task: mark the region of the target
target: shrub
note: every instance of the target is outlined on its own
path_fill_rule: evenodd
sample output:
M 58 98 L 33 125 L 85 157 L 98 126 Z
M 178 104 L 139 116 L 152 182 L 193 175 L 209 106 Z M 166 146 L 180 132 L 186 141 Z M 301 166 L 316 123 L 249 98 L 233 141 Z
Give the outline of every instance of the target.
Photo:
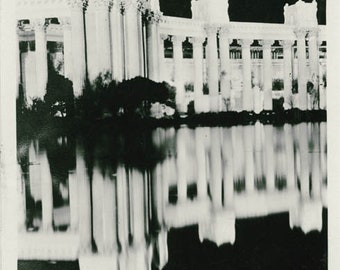
M 272 88 L 275 92 L 275 90 L 278 91 L 282 90 L 284 87 L 284 83 L 282 79 L 274 79 L 272 82 Z
M 204 83 L 203 86 L 203 95 L 209 95 L 209 87 L 207 83 Z
M 184 87 L 185 87 L 185 91 L 188 92 L 194 92 L 194 87 L 193 83 L 186 83 Z

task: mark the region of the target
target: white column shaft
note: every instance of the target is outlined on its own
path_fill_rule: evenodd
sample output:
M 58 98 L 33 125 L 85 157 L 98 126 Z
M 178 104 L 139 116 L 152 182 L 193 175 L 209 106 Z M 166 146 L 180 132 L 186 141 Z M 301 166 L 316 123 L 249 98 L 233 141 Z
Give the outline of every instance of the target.
M 309 38 L 309 60 L 311 73 L 310 71 L 311 78 L 310 79 L 314 85 L 314 89 L 313 90 L 317 93 L 313 93 L 312 100 L 312 104 L 311 104 L 313 109 L 319 109 L 320 105 L 319 104 L 319 95 L 320 97 L 319 88 L 319 82 L 320 78 L 319 69 L 319 56 L 318 37 L 317 33 L 310 33 Z
M 107 72 L 112 73 L 112 67 L 111 60 L 112 58 L 110 44 L 111 46 L 110 27 L 110 16 L 108 6 L 105 6 L 96 8 L 96 26 L 97 44 L 98 70 L 99 73 L 105 73 Z
M 74 95 L 77 97 L 82 94 L 85 79 L 86 71 L 85 41 L 84 24 L 84 17 L 82 8 L 75 9 L 77 8 L 71 10 L 72 34 L 72 44 L 73 66 L 73 75 L 72 77 L 73 81 L 73 85 Z
M 46 88 L 48 77 L 47 53 L 47 48 L 46 35 L 45 28 L 44 26 L 38 27 L 40 26 L 36 26 L 35 30 L 36 48 L 36 65 L 37 87 L 37 97 L 41 99 L 43 99 L 46 92 Z
M 284 45 L 283 43 L 284 49 L 284 99 L 285 109 L 291 109 L 292 107 L 292 76 L 293 72 L 292 67 L 292 41 L 284 41 Z
M 218 64 L 217 40 L 216 30 L 214 29 L 208 29 L 208 34 L 207 57 L 208 66 L 207 64 L 208 79 L 208 83 L 210 100 L 210 111 L 213 112 L 218 112 L 219 110 L 219 87 Z
M 149 79 L 156 81 L 159 81 L 159 70 L 160 72 L 159 63 L 159 55 L 160 57 L 159 48 L 159 28 L 158 24 L 153 22 L 149 22 L 147 25 L 147 47 L 148 71 L 148 75 Z
M 307 110 L 307 85 L 306 70 L 307 66 L 306 61 L 306 52 L 305 37 L 305 33 L 304 31 L 300 31 L 297 35 L 297 42 L 298 64 L 298 82 L 299 104 L 299 108 L 302 110 Z
M 242 100 L 243 110 L 246 111 L 253 111 L 253 95 L 251 87 L 251 66 L 250 47 L 251 41 L 249 40 L 243 40 L 241 41 L 242 49 L 242 61 L 243 67 L 242 65 L 243 77 L 243 87 Z
M 198 113 L 204 112 L 201 104 L 202 100 L 203 92 L 203 44 L 203 39 L 201 38 L 195 38 L 197 39 L 193 39 L 193 50 L 194 72 L 194 100 L 195 112 Z
M 176 101 L 177 109 L 182 112 L 186 111 L 184 103 L 185 93 L 182 67 L 183 69 L 183 58 L 182 43 L 185 39 L 185 38 L 177 36 L 176 36 L 172 38 L 173 43 L 173 47 L 174 69 L 174 78 L 176 89 Z
M 124 77 L 124 64 L 123 41 L 123 32 L 122 34 L 123 29 L 122 16 L 119 9 L 120 8 L 115 5 L 114 5 L 111 11 L 111 36 L 112 40 L 111 42 L 112 48 L 111 46 L 112 58 L 112 65 L 113 79 L 117 81 L 122 81 Z
M 165 54 L 164 49 L 165 51 L 164 45 L 164 41 L 169 37 L 165 35 L 159 35 L 158 42 L 159 40 L 159 59 L 158 63 L 159 69 L 159 79 L 160 81 L 164 81 L 166 78 L 166 70 L 164 60 L 165 62 Z
M 272 100 L 272 62 L 271 43 L 273 42 L 265 40 L 263 46 L 263 60 L 264 64 L 263 68 L 264 84 L 264 110 L 270 111 L 273 109 Z
M 229 39 L 226 34 L 220 32 L 220 48 L 221 70 L 221 94 L 223 99 L 224 107 L 225 110 L 230 110 L 230 97 L 231 95 L 230 90 L 231 92 L 230 85 L 230 69 L 229 48 Z
M 73 65 L 72 44 L 72 35 L 71 28 L 64 28 L 63 35 L 64 33 L 64 76 L 69 79 L 72 80 L 73 69 Z

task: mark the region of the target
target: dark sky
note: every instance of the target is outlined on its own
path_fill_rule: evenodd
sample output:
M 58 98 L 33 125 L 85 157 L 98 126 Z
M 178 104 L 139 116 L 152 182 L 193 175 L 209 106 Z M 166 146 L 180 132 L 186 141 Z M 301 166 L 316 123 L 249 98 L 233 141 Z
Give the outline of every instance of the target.
M 298 1 L 296 0 L 229 0 L 229 17 L 231 21 L 255 22 L 278 23 L 283 23 L 284 20 L 283 15 L 283 7 L 285 3 L 292 4 Z M 191 0 L 160 0 L 161 9 L 165 15 L 182 17 L 191 18 Z M 326 24 L 326 0 L 317 0 L 318 4 L 318 18 L 319 24 Z M 305 0 L 305 2 L 312 2 L 312 0 Z

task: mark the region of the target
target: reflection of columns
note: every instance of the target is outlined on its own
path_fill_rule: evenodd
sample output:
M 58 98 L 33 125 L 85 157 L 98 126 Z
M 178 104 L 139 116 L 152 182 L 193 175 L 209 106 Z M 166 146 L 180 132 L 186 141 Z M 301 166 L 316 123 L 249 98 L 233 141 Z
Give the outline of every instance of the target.
M 206 39 L 202 37 L 196 37 L 194 38 L 190 38 L 189 40 L 193 45 L 193 50 L 194 72 L 194 99 L 195 113 L 199 113 L 203 112 L 202 103 L 201 105 L 203 94 L 203 43 Z
M 223 131 L 223 150 L 222 148 L 223 153 L 224 169 L 223 180 L 223 184 L 224 190 L 223 188 L 224 200 L 224 206 L 230 206 L 233 202 L 234 187 L 233 176 L 233 159 L 232 132 L 232 128 L 224 128 Z
M 207 196 L 207 182 L 206 163 L 206 159 L 204 141 L 204 129 L 201 127 L 197 127 L 195 130 L 195 141 L 196 155 L 197 177 L 197 191 L 198 197 L 199 199 L 208 197 Z
M 243 87 L 242 100 L 243 108 L 241 108 L 245 111 L 252 111 L 253 109 L 253 96 L 251 86 L 251 63 L 250 50 L 250 46 L 252 42 L 252 40 L 248 40 L 244 39 L 240 41 L 242 48 L 242 60 L 243 66 L 242 64 L 243 78 Z
M 86 253 L 90 251 L 91 247 L 91 201 L 90 184 L 83 155 L 84 153 L 79 149 L 79 145 L 77 145 L 76 160 L 76 172 L 78 183 L 78 188 L 79 194 L 78 198 L 79 220 L 80 249 L 80 253 Z
M 230 69 L 229 48 L 229 41 L 228 34 L 229 32 L 227 28 L 221 28 L 219 31 L 220 52 L 221 66 L 221 94 L 225 105 L 224 109 L 226 110 L 230 110 L 230 90 L 231 92 L 230 85 Z
M 309 60 L 311 73 L 311 78 L 310 78 L 314 85 L 314 89 L 316 92 L 314 97 L 311 97 L 315 99 L 316 100 L 312 100 L 313 103 L 311 104 L 313 109 L 319 109 L 319 60 L 318 33 L 318 29 L 314 29 L 310 30 L 308 35 L 309 43 Z
M 263 69 L 264 83 L 263 88 L 264 86 L 264 110 L 270 111 L 273 109 L 272 100 L 272 61 L 271 46 L 273 42 L 272 40 L 263 40 L 263 60 L 264 64 Z
M 17 171 L 18 191 L 18 199 L 19 197 L 18 204 L 18 232 L 22 232 L 26 230 L 26 190 L 25 181 L 24 177 L 22 173 L 21 167 L 18 163 L 17 167 Z
M 185 111 L 184 104 L 185 93 L 184 90 L 183 73 L 182 69 L 183 65 L 183 60 L 182 43 L 185 39 L 185 37 L 181 36 L 173 36 L 171 39 L 173 43 L 173 47 L 174 69 L 174 78 L 176 89 L 176 103 L 178 110 L 182 112 Z
M 36 45 L 36 65 L 37 87 L 37 97 L 41 99 L 43 99 L 46 92 L 46 88 L 48 77 L 47 51 L 46 30 L 46 25 L 44 17 L 43 19 L 36 19 L 34 22 L 35 35 Z
M 210 187 L 211 192 L 212 200 L 214 207 L 221 207 L 222 205 L 222 162 L 221 157 L 220 128 L 218 127 L 212 127 L 210 131 L 211 131 L 211 152 L 210 157 L 211 155 L 210 166 L 211 170 L 210 171 L 210 183 L 211 183 Z
M 187 196 L 187 182 L 186 167 L 187 163 L 186 156 L 186 138 L 187 140 L 186 132 L 188 131 L 182 128 L 178 130 L 176 144 L 177 142 L 177 157 L 176 161 L 177 169 L 177 180 L 178 202 L 182 202 L 186 200 Z
M 96 38 L 98 69 L 98 73 L 104 73 L 108 72 L 112 73 L 111 64 L 111 50 L 110 46 L 111 42 L 110 35 L 110 21 L 109 17 L 110 15 L 109 8 L 109 4 L 107 0 L 96 0 L 95 3 L 96 30 Z
M 111 15 L 110 21 L 111 25 L 111 45 L 112 59 L 111 61 L 112 65 L 113 79 L 117 81 L 121 81 L 123 80 L 124 72 L 123 73 L 124 68 L 123 51 L 123 37 L 122 28 L 123 30 L 122 17 L 119 6 L 116 1 L 112 6 L 110 15 Z
M 83 87 L 85 79 L 86 68 L 85 44 L 84 22 L 83 5 L 84 4 L 83 0 L 78 1 L 74 0 L 68 2 L 71 9 L 72 36 L 72 44 L 73 66 L 73 72 L 72 77 L 74 94 L 76 97 L 82 94 Z
M 262 130 L 263 126 L 260 122 L 256 122 L 255 124 L 254 131 L 255 135 L 254 137 L 255 143 L 254 147 L 255 155 L 255 175 L 254 175 L 256 180 L 262 180 L 263 176 L 263 158 L 262 135 Z
M 60 19 L 61 23 L 63 27 L 64 51 L 64 76 L 69 79 L 72 80 L 72 72 L 73 68 L 72 59 L 72 37 L 71 26 L 71 22 L 70 18 L 65 17 Z
M 79 218 L 78 215 L 78 182 L 77 175 L 75 171 L 69 171 L 68 177 L 69 187 L 69 195 L 70 215 L 70 227 L 71 231 L 74 231 L 78 229 Z
M 131 176 L 131 182 L 130 180 L 131 186 L 130 186 L 132 201 L 132 205 L 131 209 L 132 215 L 133 241 L 135 245 L 141 244 L 144 240 L 145 230 L 145 225 L 146 219 L 145 221 L 144 202 L 144 181 L 143 174 L 136 169 L 132 169 Z
M 307 125 L 306 123 L 303 123 L 299 124 L 299 142 L 300 162 L 300 172 L 301 194 L 303 198 L 308 198 L 309 196 L 309 160 L 308 153 L 308 134 Z
M 304 110 L 308 109 L 307 108 L 307 88 L 306 67 L 307 69 L 306 60 L 306 47 L 305 42 L 306 30 L 302 29 L 297 29 L 295 33 L 296 33 L 297 38 L 297 42 L 298 64 L 298 82 L 299 104 L 299 109 Z
M 254 138 L 254 126 L 244 126 L 243 129 L 244 150 L 245 152 L 245 179 L 246 191 L 250 193 L 255 190 L 254 189 L 254 146 L 253 142 Z
M 128 220 L 129 218 L 128 208 L 127 201 L 128 203 L 127 193 L 128 195 L 127 186 L 127 181 L 126 170 L 124 166 L 120 165 L 117 169 L 117 184 L 116 193 L 117 199 L 117 203 L 118 221 L 117 219 L 118 234 L 119 242 L 122 249 L 124 252 L 126 249 L 128 244 L 129 224 Z
M 219 83 L 218 68 L 218 63 L 217 40 L 217 28 L 214 26 L 207 26 L 206 29 L 208 38 L 207 53 L 207 59 L 208 65 L 207 63 L 208 73 L 208 82 L 210 101 L 210 111 L 214 112 L 218 112 L 219 110 L 219 88 L 218 81 Z
M 321 173 L 322 181 L 326 180 L 327 176 L 327 123 L 325 122 L 321 122 L 320 125 L 320 140 L 321 158 L 320 164 L 321 166 Z
M 48 231 L 52 230 L 53 210 L 53 199 L 52 182 L 52 178 L 49 163 L 47 158 L 47 154 L 48 153 L 44 152 L 39 156 L 40 162 L 41 179 L 42 195 L 42 227 L 44 231 Z
M 285 104 L 284 108 L 287 109 L 291 109 L 292 107 L 292 76 L 293 72 L 292 67 L 292 49 L 293 41 L 289 40 L 285 40 L 284 42 L 283 40 L 284 63 L 284 104 Z
M 312 143 L 313 147 L 312 154 L 312 170 L 311 174 L 312 182 L 312 196 L 315 198 L 320 198 L 321 192 L 321 183 L 322 181 L 320 169 L 320 139 L 320 130 L 319 123 L 312 123 Z
M 293 135 L 292 126 L 289 124 L 285 124 L 284 127 L 285 144 L 286 156 L 286 161 L 287 185 L 288 189 L 294 189 L 295 187 L 295 175 L 294 154 Z
M 273 135 L 273 126 L 271 125 L 264 125 L 265 141 L 264 139 L 265 147 L 265 158 L 266 160 L 265 164 L 266 178 L 266 182 L 267 190 L 272 192 L 275 188 L 275 177 L 274 164 L 275 164 L 274 160 L 274 156 Z

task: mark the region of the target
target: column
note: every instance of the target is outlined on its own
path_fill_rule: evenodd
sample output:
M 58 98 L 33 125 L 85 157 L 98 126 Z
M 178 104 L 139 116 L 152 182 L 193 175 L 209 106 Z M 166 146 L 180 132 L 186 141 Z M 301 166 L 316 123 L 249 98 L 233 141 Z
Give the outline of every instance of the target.
M 176 89 L 176 104 L 177 108 L 180 112 L 184 112 L 186 111 L 185 104 L 185 92 L 183 79 L 183 70 L 182 72 L 183 64 L 183 57 L 182 44 L 185 40 L 186 38 L 182 36 L 173 36 L 171 39 L 173 43 L 173 47 L 174 69 L 174 78 Z
M 49 163 L 47 158 L 47 154 L 44 150 L 44 152 L 40 154 L 39 158 L 40 164 L 41 181 L 42 195 L 42 227 L 43 231 L 51 231 L 52 229 L 53 213 L 53 197 L 52 182 L 52 178 Z
M 218 67 L 218 63 L 217 40 L 217 27 L 213 26 L 206 26 L 206 30 L 208 38 L 207 51 L 207 62 L 208 82 L 210 102 L 210 112 L 217 112 L 220 110 L 219 93 L 219 84 Z
M 160 65 L 160 60 L 159 58 L 161 55 L 159 50 L 161 49 L 159 45 L 160 45 L 159 36 L 159 18 L 154 16 L 153 16 L 148 19 L 147 24 L 147 57 L 148 63 L 147 61 L 148 73 L 148 78 L 155 81 L 160 81 L 160 68 L 159 63 Z M 164 43 L 163 45 L 163 50 L 164 48 Z M 164 54 L 164 49 L 163 51 L 163 56 Z
M 159 80 L 161 81 L 165 81 L 167 77 L 166 76 L 165 59 L 165 52 L 164 43 L 169 37 L 168 35 L 164 34 L 160 34 L 159 37 L 159 56 L 158 60 L 159 72 Z
M 296 176 L 294 160 L 294 152 L 293 137 L 293 133 L 292 126 L 289 124 L 285 124 L 284 127 L 285 146 L 286 158 L 286 170 L 287 176 L 286 174 L 287 180 L 287 188 L 291 190 L 295 188 L 296 184 Z
M 265 141 L 264 139 L 265 147 L 264 145 L 265 151 L 265 160 L 266 160 L 265 164 L 266 186 L 268 191 L 274 191 L 275 189 L 275 178 L 274 163 L 275 165 L 274 156 L 273 135 L 273 126 L 271 125 L 264 125 Z
M 61 24 L 63 28 L 63 38 L 64 44 L 63 42 L 64 48 L 64 76 L 69 79 L 72 80 L 73 63 L 72 54 L 72 40 L 71 23 L 71 19 L 67 17 L 64 17 L 59 19 Z
M 111 56 L 111 51 L 110 44 L 111 46 L 110 25 L 110 12 L 109 1 L 105 0 L 96 0 L 95 3 L 96 30 L 96 38 L 98 69 L 98 73 L 106 74 L 107 72 L 112 73 Z
M 254 130 L 254 126 L 243 126 L 243 138 L 244 142 L 245 158 L 245 177 L 246 191 L 250 193 L 254 191 L 255 184 L 254 177 L 255 176 L 254 169 L 254 137 L 255 133 Z
M 293 104 L 292 101 L 293 101 L 292 96 L 292 72 L 293 74 L 292 65 L 292 49 L 293 41 L 291 40 L 284 40 L 283 43 L 284 63 L 284 108 L 287 109 L 291 109 Z
M 210 127 L 211 138 L 211 142 L 210 165 L 210 180 L 211 186 L 210 184 L 213 206 L 216 208 L 220 208 L 222 205 L 222 168 L 221 149 L 220 136 L 221 136 L 219 127 L 212 127 L 211 129 Z
M 123 80 L 124 76 L 124 62 L 123 39 L 123 30 L 122 15 L 120 10 L 120 6 L 115 2 L 114 2 L 110 12 L 111 18 L 110 22 L 111 24 L 111 45 L 112 59 L 111 61 L 112 65 L 113 79 L 119 82 Z
M 141 75 L 140 64 L 140 48 L 141 44 L 139 38 L 138 40 L 139 35 L 138 20 L 140 15 L 135 4 L 130 1 L 126 1 L 124 7 L 125 9 L 123 14 L 124 20 L 124 32 L 125 42 L 124 42 L 126 57 L 126 79 L 130 79 L 135 77 Z
M 319 44 L 318 37 L 318 29 L 313 29 L 311 30 L 310 30 L 308 35 L 309 41 L 309 57 L 311 80 L 314 85 L 313 92 L 311 98 L 311 103 L 312 109 L 319 109 L 319 100 L 320 96 L 319 89 L 319 79 L 320 81 L 319 74 L 319 49 L 318 42 Z
M 240 41 L 242 48 L 242 49 L 243 77 L 243 87 L 242 98 L 243 110 L 246 111 L 253 111 L 253 95 L 251 87 L 251 63 L 250 50 L 250 46 L 253 41 L 251 40 L 244 39 Z
M 229 30 L 223 26 L 219 31 L 220 56 L 221 66 L 221 93 L 223 102 L 222 107 L 227 111 L 231 109 L 230 107 L 231 103 L 231 96 L 230 79 L 231 75 L 230 70 L 229 47 L 229 40 L 228 36 Z
M 197 177 L 197 194 L 199 199 L 202 199 L 207 198 L 207 180 L 206 163 L 206 159 L 204 141 L 204 129 L 201 127 L 197 127 L 195 130 L 195 141 L 196 155 Z
M 84 17 L 83 10 L 84 0 L 71 0 L 67 2 L 71 10 L 72 35 L 72 44 L 73 66 L 73 75 L 72 73 L 74 95 L 77 97 L 82 95 L 83 88 L 85 80 L 86 70 L 85 40 L 84 21 Z
M 178 203 L 186 201 L 187 195 L 187 182 L 186 167 L 187 163 L 186 156 L 186 132 L 188 132 L 184 129 L 182 128 L 177 131 L 177 141 L 176 139 L 177 147 L 177 156 L 176 160 L 177 174 L 177 183 Z
M 76 171 L 69 171 L 68 179 L 69 183 L 69 195 L 70 215 L 70 221 L 71 219 L 70 226 L 70 230 L 75 232 L 78 228 L 79 221 L 78 204 L 78 187 L 77 176 Z
M 190 38 L 189 40 L 193 45 L 193 50 L 194 72 L 194 100 L 195 112 L 198 113 L 202 113 L 203 111 L 202 104 L 201 106 L 202 101 L 203 91 L 203 43 L 206 39 L 203 37 L 193 37 L 195 38 Z
M 45 18 L 40 19 L 36 19 L 33 23 L 35 32 L 36 50 L 36 65 L 37 87 L 37 93 L 36 97 L 43 100 L 46 92 L 46 88 L 48 77 L 48 73 L 47 52 L 46 29 L 47 25 L 45 22 Z
M 305 44 L 306 30 L 302 29 L 296 29 L 295 33 L 297 37 L 297 42 L 298 64 L 298 85 L 299 105 L 299 109 L 302 110 L 307 110 L 307 85 L 306 70 L 307 66 L 306 59 L 306 46 Z
M 271 40 L 263 40 L 263 71 L 264 81 L 263 85 L 264 91 L 264 110 L 267 111 L 272 111 L 273 107 L 272 94 L 272 59 L 271 46 L 274 42 Z

